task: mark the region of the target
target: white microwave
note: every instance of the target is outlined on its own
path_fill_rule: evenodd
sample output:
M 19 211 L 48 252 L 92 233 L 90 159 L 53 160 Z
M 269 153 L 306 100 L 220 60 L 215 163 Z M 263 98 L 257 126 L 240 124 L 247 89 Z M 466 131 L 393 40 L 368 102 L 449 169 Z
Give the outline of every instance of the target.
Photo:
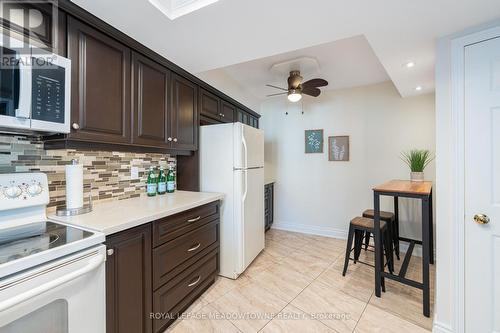
M 24 43 L 9 36 L 0 34 L 0 132 L 8 132 L 12 133 L 29 132 L 70 133 L 70 109 L 71 63 L 69 59 L 47 52 L 33 46 L 23 47 Z

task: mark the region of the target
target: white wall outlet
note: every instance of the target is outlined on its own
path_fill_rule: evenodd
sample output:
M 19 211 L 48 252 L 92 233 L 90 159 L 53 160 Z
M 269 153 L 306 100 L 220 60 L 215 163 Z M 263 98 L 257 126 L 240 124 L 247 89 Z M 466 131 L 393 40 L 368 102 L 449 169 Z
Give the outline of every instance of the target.
M 136 166 L 131 166 L 130 173 L 131 171 L 131 180 L 139 179 L 139 168 Z

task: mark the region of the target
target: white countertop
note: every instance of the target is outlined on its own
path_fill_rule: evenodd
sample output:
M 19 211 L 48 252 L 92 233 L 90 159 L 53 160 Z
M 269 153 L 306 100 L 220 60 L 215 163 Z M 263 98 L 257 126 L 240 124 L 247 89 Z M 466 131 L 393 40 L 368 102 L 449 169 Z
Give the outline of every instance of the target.
M 267 185 L 267 184 L 274 183 L 275 181 L 275 179 L 270 177 L 269 178 L 265 177 L 265 179 L 264 184 Z
M 92 212 L 77 216 L 67 217 L 63 217 L 52 215 L 48 218 L 58 221 L 102 232 L 106 235 L 108 235 L 128 229 L 205 204 L 215 201 L 223 199 L 224 194 L 217 193 L 177 191 L 176 192 L 152 197 L 143 196 L 136 198 L 95 203 Z

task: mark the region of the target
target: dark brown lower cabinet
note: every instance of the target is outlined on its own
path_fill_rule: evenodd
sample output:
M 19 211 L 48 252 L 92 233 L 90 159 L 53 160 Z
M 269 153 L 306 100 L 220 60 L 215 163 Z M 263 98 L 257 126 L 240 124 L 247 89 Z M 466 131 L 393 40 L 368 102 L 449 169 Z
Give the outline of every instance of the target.
M 265 231 L 269 230 L 273 222 L 274 216 L 274 183 L 270 183 L 265 185 L 264 191 L 265 205 Z
M 219 202 L 215 201 L 144 225 L 109 236 L 106 242 L 108 254 L 106 266 L 106 333 L 161 333 L 214 282 L 219 270 L 219 234 L 220 212 Z
M 147 225 L 124 231 L 109 237 L 106 242 L 108 254 L 106 264 L 106 333 L 147 333 L 152 332 L 152 322 L 149 317 L 152 310 L 152 266 L 151 255 L 152 247 L 151 242 L 152 238 L 151 223 Z

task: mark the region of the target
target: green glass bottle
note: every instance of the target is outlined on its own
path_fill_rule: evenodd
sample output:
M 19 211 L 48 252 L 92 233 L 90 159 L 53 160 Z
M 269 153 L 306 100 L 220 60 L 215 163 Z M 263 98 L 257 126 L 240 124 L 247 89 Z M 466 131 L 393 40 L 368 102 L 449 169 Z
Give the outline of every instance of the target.
M 175 190 L 175 174 L 172 166 L 169 166 L 169 169 L 167 175 L 167 190 L 166 188 L 167 193 L 173 193 Z
M 158 180 L 157 185 L 157 193 L 160 195 L 165 194 L 167 189 L 166 174 L 165 176 L 164 168 L 161 166 L 159 170 Z
M 155 174 L 153 166 L 151 166 L 149 170 L 146 186 L 146 191 L 148 196 L 155 196 L 157 192 L 157 187 L 156 174 Z

